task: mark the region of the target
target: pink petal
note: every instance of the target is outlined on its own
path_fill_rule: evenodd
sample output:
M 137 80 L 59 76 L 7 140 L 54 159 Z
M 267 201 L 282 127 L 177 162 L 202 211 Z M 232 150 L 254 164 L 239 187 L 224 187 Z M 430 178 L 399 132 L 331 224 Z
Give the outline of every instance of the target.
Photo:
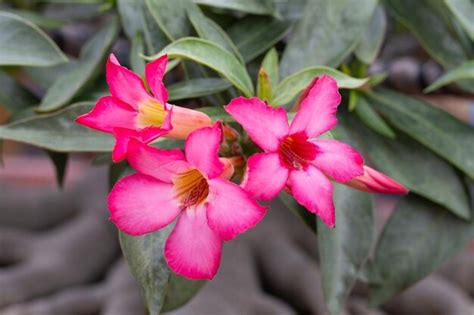
M 288 120 L 286 112 L 283 108 L 276 109 L 269 106 L 259 99 L 255 97 L 249 98 L 239 97 L 232 100 L 225 108 L 225 109 L 247 132 L 253 141 L 261 148 L 266 151 L 277 151 L 281 139 L 288 135 Z
M 184 156 L 180 149 L 163 150 L 153 147 L 151 147 L 135 139 L 131 139 L 128 145 L 128 162 L 133 168 L 139 172 L 156 178 L 164 182 L 172 183 L 172 179 L 175 174 L 190 168 L 190 165 L 184 160 Z
M 364 166 L 364 174 L 354 179 L 347 183 L 347 185 L 359 190 L 375 193 L 394 194 L 406 194 L 410 191 L 406 187 L 384 174 L 367 166 Z
M 130 235 L 141 235 L 152 232 L 164 227 L 173 221 L 180 212 L 179 202 L 174 199 L 174 194 L 173 185 L 165 183 L 146 175 L 138 174 L 134 174 L 120 180 L 113 188 L 108 199 L 108 204 L 111 215 L 111 220 L 116 224 L 118 228 Z
M 162 81 L 166 70 L 166 66 L 168 61 L 167 55 L 164 55 L 147 64 L 145 70 L 145 74 L 148 85 L 157 100 L 162 104 L 166 104 L 168 96 L 167 91 Z
M 306 170 L 295 170 L 290 172 L 288 184 L 292 194 L 296 201 L 305 207 L 311 212 L 317 214 L 328 227 L 334 227 L 335 223 L 335 210 L 333 200 L 333 186 L 326 176 L 313 166 L 308 166 Z
M 112 160 L 116 163 L 121 161 L 127 157 L 128 147 L 129 142 L 131 138 L 139 139 L 140 137 L 137 131 L 129 129 L 121 128 L 115 128 L 113 131 L 116 141 L 112 153 Z
M 106 97 L 101 97 L 94 107 L 90 112 L 80 116 L 76 120 L 77 123 L 87 126 L 91 128 L 110 133 L 112 133 L 114 128 L 134 128 L 137 112 L 127 104 L 111 96 L 104 96 Z
M 166 259 L 171 270 L 178 274 L 190 279 L 212 279 L 217 272 L 220 262 L 222 246 L 222 241 L 214 231 L 209 228 L 206 217 L 206 212 L 204 207 L 189 208 L 180 216 L 176 225 L 166 242 L 164 251 Z
M 224 169 L 224 165 L 220 162 L 218 154 L 220 145 L 222 141 L 222 130 L 219 122 L 212 127 L 207 127 L 196 130 L 189 135 L 185 142 L 185 148 L 186 158 L 189 163 L 203 173 L 210 179 L 217 177 L 223 173 Z
M 302 103 L 290 127 L 290 134 L 300 133 L 304 133 L 310 138 L 316 137 L 332 128 L 337 124 L 337 120 L 336 116 L 337 108 L 341 101 L 341 97 L 338 91 L 337 82 L 332 78 L 324 74 L 311 84 L 315 85 L 310 89 Z
M 138 108 L 138 103 L 146 99 L 152 98 L 148 93 L 141 78 L 133 72 L 126 68 L 120 65 L 115 56 L 111 53 L 106 66 L 106 78 L 111 94 L 136 109 Z
M 344 183 L 358 176 L 360 176 L 364 173 L 363 168 L 363 158 L 357 151 L 350 146 L 337 140 L 321 139 L 312 142 L 318 146 L 318 153 L 312 164 L 328 176 L 339 182 L 343 182 Z
M 238 185 L 223 179 L 217 178 L 209 181 L 209 195 L 207 199 L 208 204 L 207 209 L 207 216 L 209 225 L 219 236 L 222 240 L 229 240 L 256 225 L 262 219 L 266 212 L 266 208 L 260 205 L 246 192 Z
M 245 179 L 242 184 L 245 190 L 249 192 L 253 196 L 258 199 L 266 201 L 272 199 L 278 195 L 285 186 L 288 178 L 289 173 L 288 169 L 281 164 L 278 153 L 259 153 L 251 156 L 247 162 L 247 169 Z

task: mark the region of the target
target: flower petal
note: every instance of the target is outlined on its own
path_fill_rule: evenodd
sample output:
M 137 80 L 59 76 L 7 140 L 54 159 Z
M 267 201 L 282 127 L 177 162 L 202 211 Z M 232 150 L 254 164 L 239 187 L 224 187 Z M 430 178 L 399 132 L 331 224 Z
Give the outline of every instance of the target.
M 325 224 L 329 227 L 334 227 L 335 223 L 335 210 L 333 200 L 333 186 L 326 176 L 313 166 L 308 166 L 306 170 L 295 170 L 290 172 L 288 185 L 295 200 L 302 205 L 307 208 L 307 210 L 318 215 Z
M 138 103 L 146 99 L 152 98 L 148 93 L 141 78 L 136 74 L 128 69 L 120 65 L 116 57 L 111 53 L 106 66 L 106 79 L 112 96 L 116 97 L 136 109 L 138 108 Z
M 162 81 L 166 70 L 166 66 L 168 61 L 168 55 L 164 55 L 151 62 L 146 64 L 145 70 L 145 74 L 148 85 L 154 96 L 162 104 L 166 104 L 168 97 L 167 91 Z
M 175 174 L 190 168 L 190 165 L 185 161 L 183 153 L 179 149 L 163 150 L 149 146 L 135 139 L 131 139 L 128 145 L 128 161 L 131 166 L 140 173 L 142 173 L 156 178 L 164 182 L 172 183 L 172 178 Z
M 189 135 L 185 142 L 185 152 L 187 161 L 193 166 L 203 173 L 210 179 L 217 177 L 224 171 L 224 165 L 220 162 L 218 154 L 220 145 L 222 141 L 222 131 L 220 123 L 219 121 L 212 127 L 207 127 L 196 130 Z
M 130 139 L 135 138 L 139 139 L 140 137 L 137 131 L 129 129 L 121 128 L 116 128 L 112 131 L 116 140 L 112 153 L 112 160 L 116 163 L 121 161 L 127 157 L 128 146 Z
M 341 100 L 341 97 L 338 91 L 337 82 L 332 78 L 326 75 L 324 75 L 312 82 L 313 87 L 307 92 L 307 96 L 302 100 L 300 108 L 291 124 L 290 129 L 290 134 L 300 133 L 304 133 L 310 138 L 318 136 L 334 127 L 337 123 L 336 112 Z
M 347 183 L 347 185 L 359 190 L 375 193 L 394 194 L 406 194 L 410 191 L 406 187 L 384 174 L 378 171 L 367 166 L 364 166 L 364 174 L 354 179 Z
M 223 179 L 217 178 L 209 181 L 209 195 L 207 199 L 207 216 L 209 225 L 219 236 L 222 240 L 229 240 L 241 233 L 253 227 L 262 219 L 266 212 L 266 208 L 260 205 L 246 192 L 239 185 Z
M 76 122 L 91 128 L 110 133 L 112 133 L 114 128 L 129 128 L 133 129 L 135 124 L 135 120 L 137 113 L 132 107 L 116 98 L 111 96 L 106 96 L 100 98 L 94 107 L 90 112 L 80 116 L 76 120 Z
M 167 239 L 164 250 L 166 259 L 171 270 L 178 274 L 190 279 L 212 279 L 217 272 L 220 262 L 222 246 L 222 241 L 214 231 L 208 227 L 206 216 L 206 212 L 204 207 L 190 208 L 183 212 L 179 218 L 175 227 Z
M 288 178 L 289 172 L 287 168 L 281 163 L 278 153 L 258 153 L 251 156 L 248 161 L 246 174 L 242 185 L 246 191 L 247 191 L 253 196 L 258 199 L 266 201 L 272 199 L 278 195 L 285 186 Z
M 179 202 L 174 199 L 174 194 L 173 185 L 162 182 L 152 177 L 141 174 L 134 174 L 120 180 L 113 188 L 108 199 L 108 203 L 112 221 L 116 224 L 118 228 L 130 235 L 141 235 L 152 232 L 164 227 L 173 221 L 180 212 Z
M 276 151 L 282 138 L 288 135 L 289 126 L 286 111 L 282 108 L 275 109 L 269 106 L 259 99 L 255 97 L 249 98 L 239 97 L 232 100 L 225 108 L 225 109 L 247 132 L 253 141 L 261 148 L 266 151 Z
M 350 146 L 337 140 L 325 139 L 312 141 L 318 148 L 318 153 L 315 159 L 311 164 L 315 166 L 328 176 L 339 182 L 345 183 L 358 176 L 363 175 L 363 163 L 364 161 L 361 155 L 354 149 Z

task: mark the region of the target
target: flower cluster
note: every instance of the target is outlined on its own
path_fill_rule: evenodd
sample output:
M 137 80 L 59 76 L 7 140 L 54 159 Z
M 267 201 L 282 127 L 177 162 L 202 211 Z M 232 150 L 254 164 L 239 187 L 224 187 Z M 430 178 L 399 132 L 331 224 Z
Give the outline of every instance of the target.
M 136 173 L 119 180 L 110 193 L 108 203 L 112 221 L 123 231 L 131 235 L 141 235 L 156 231 L 176 221 L 175 225 L 165 244 L 164 253 L 169 266 L 173 271 L 191 279 L 212 279 L 217 272 L 223 241 L 228 241 L 257 224 L 268 210 L 256 201 L 269 201 L 285 189 L 310 212 L 317 214 L 327 226 L 333 227 L 335 223 L 332 180 L 343 183 L 364 191 L 388 193 L 407 193 L 404 187 L 386 176 L 364 165 L 362 156 L 354 148 L 335 140 L 317 138 L 337 124 L 336 111 L 341 99 L 336 81 L 325 75 L 315 79 L 306 89 L 298 103 L 298 110 L 290 125 L 285 109 L 271 107 L 258 98 L 237 97 L 224 108 L 243 128 L 262 151 L 247 157 L 243 151 L 241 158 L 247 160 L 244 178 L 240 185 L 231 181 L 234 172 L 233 159 L 218 156 L 226 132 L 234 139 L 239 137 L 234 130 L 218 121 L 214 122 L 204 113 L 168 104 L 167 93 L 162 81 L 167 63 L 166 55 L 146 65 L 145 74 L 147 87 L 139 76 L 119 64 L 112 54 L 107 62 L 106 75 L 111 95 L 101 98 L 91 112 L 77 118 L 77 122 L 104 132 L 112 133 L 116 139 L 112 157 L 115 162 L 126 159 Z M 164 150 L 148 145 L 162 135 L 185 140 L 184 153 L 179 149 Z

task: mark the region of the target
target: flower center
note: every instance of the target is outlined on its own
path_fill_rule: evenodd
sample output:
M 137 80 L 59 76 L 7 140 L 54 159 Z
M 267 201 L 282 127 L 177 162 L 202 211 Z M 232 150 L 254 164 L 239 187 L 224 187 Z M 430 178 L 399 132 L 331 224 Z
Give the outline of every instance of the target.
M 294 134 L 288 136 L 280 142 L 279 153 L 280 158 L 283 163 L 290 168 L 295 169 L 299 169 L 306 168 L 309 163 L 314 160 L 318 151 L 316 145 L 308 141 L 306 136 L 301 134 Z
M 163 123 L 166 116 L 166 112 L 164 106 L 159 102 L 155 100 L 151 99 L 147 99 L 139 104 L 138 110 L 137 123 L 139 128 L 143 128 L 151 126 L 155 126 L 160 127 Z
M 177 175 L 174 180 L 174 186 L 176 194 L 176 198 L 180 201 L 182 207 L 185 208 L 198 205 L 205 201 L 209 193 L 209 186 L 205 177 L 196 169 L 190 169 Z

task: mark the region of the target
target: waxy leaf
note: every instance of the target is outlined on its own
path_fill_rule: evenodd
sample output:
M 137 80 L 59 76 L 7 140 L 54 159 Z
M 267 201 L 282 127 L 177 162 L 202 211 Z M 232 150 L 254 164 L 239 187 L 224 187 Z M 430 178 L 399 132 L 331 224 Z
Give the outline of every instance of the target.
M 455 82 L 460 80 L 467 79 L 474 79 L 474 61 L 471 61 L 464 63 L 459 66 L 454 68 L 450 70 L 442 76 L 428 86 L 423 92 L 427 93 L 434 91 L 444 86 Z
M 47 17 L 29 10 L 15 9 L 9 9 L 5 11 L 14 14 L 24 19 L 29 21 L 35 25 L 41 28 L 48 29 L 57 29 L 62 27 L 65 25 L 65 21 L 64 21 L 50 17 Z
M 198 4 L 211 6 L 221 8 L 234 10 L 248 13 L 264 15 L 274 15 L 275 11 L 273 0 L 193 0 L 193 2 Z
M 378 0 L 313 0 L 307 2 L 303 17 L 299 20 L 283 54 L 281 64 L 281 73 L 284 78 L 292 73 L 307 67 L 317 65 L 326 65 L 336 67 L 354 50 L 367 26 L 374 11 Z
M 334 78 L 337 82 L 339 88 L 350 88 L 348 89 L 358 88 L 364 85 L 368 79 L 360 79 L 351 77 L 339 71 L 329 67 L 323 66 L 312 67 L 306 68 L 287 77 L 274 88 L 274 92 L 273 103 L 277 105 L 283 105 L 290 102 L 311 83 L 314 78 L 323 74 L 326 74 Z
M 458 19 L 472 40 L 474 41 L 474 2 L 471 0 L 444 0 L 448 7 L 452 12 Z
M 145 71 L 145 62 L 142 56 L 145 54 L 145 45 L 142 33 L 137 33 L 135 37 L 131 40 L 130 61 L 131 69 L 136 73 L 142 76 L 144 75 Z
M 397 136 L 393 130 L 385 121 L 372 107 L 367 100 L 363 95 L 359 95 L 358 99 L 358 103 L 354 110 L 356 114 L 365 125 L 380 134 L 388 138 L 394 139 Z
M 448 161 L 467 174 L 472 178 L 474 177 L 474 147 L 473 143 L 474 135 L 474 128 L 471 127 L 458 120 L 449 114 L 424 102 L 387 89 L 376 88 L 376 93 L 370 94 L 369 99 L 371 104 L 388 119 L 390 123 L 403 131 Z
M 81 52 L 78 62 L 73 69 L 59 77 L 48 90 L 37 110 L 40 112 L 48 112 L 56 110 L 68 104 L 84 87 L 98 76 L 108 53 L 118 33 L 118 21 L 115 19 L 110 22 L 85 44 Z
M 111 151 L 114 141 L 112 135 L 102 133 L 77 124 L 74 119 L 83 114 L 91 110 L 93 103 L 77 103 L 66 108 L 60 111 L 49 114 L 37 115 L 18 120 L 9 124 L 0 126 L 0 139 L 22 142 L 54 151 L 67 152 L 104 152 Z
M 171 57 L 189 59 L 204 65 L 216 71 L 233 83 L 233 85 L 244 93 L 248 97 L 252 96 L 254 92 L 252 82 L 245 67 L 228 51 L 212 42 L 202 39 L 190 37 L 180 39 L 168 45 L 159 53 L 155 56 L 147 58 L 150 59 L 154 59 L 159 56 L 166 53 Z
M 37 101 L 34 96 L 25 89 L 10 76 L 6 73 L 0 70 L 0 107 L 6 108 L 8 112 L 13 114 L 17 113 L 26 108 L 33 106 Z
M 67 62 L 67 58 L 50 38 L 40 29 L 32 23 L 14 14 L 4 12 L 0 12 L 0 65 L 40 66 L 50 66 L 62 63 Z
M 331 314 L 339 314 L 344 305 L 347 298 L 369 256 L 374 237 L 374 215 L 370 195 L 339 184 L 334 184 L 334 197 L 336 212 L 336 227 L 331 229 L 324 225 L 321 220 L 317 220 L 318 238 L 322 284 L 327 306 Z
M 169 101 L 173 101 L 185 99 L 193 98 L 215 94 L 224 91 L 232 86 L 227 80 L 215 78 L 202 78 L 200 79 L 193 79 L 184 81 L 171 85 L 167 87 L 169 97 Z
M 369 297 L 372 305 L 380 305 L 402 290 L 408 287 L 433 272 L 459 251 L 464 248 L 474 235 L 474 221 L 467 222 L 456 217 L 441 207 L 415 195 L 409 195 L 401 200 L 386 224 L 378 243 L 370 270 L 370 284 Z M 471 208 L 471 217 L 474 215 Z
M 278 54 L 275 48 L 271 48 L 267 53 L 264 58 L 261 65 L 261 68 L 265 69 L 271 84 L 273 88 L 274 87 L 279 83 L 279 65 Z
M 187 0 L 175 0 L 171 1 L 167 0 L 145 0 L 147 6 L 149 11 L 168 39 L 172 41 L 185 36 L 188 36 L 190 31 L 190 26 L 186 12 Z
M 362 61 L 367 64 L 371 64 L 377 56 L 381 48 L 385 35 L 386 27 L 387 23 L 386 16 L 383 6 L 379 5 L 376 9 L 365 32 L 362 37 L 354 52 L 358 59 Z

